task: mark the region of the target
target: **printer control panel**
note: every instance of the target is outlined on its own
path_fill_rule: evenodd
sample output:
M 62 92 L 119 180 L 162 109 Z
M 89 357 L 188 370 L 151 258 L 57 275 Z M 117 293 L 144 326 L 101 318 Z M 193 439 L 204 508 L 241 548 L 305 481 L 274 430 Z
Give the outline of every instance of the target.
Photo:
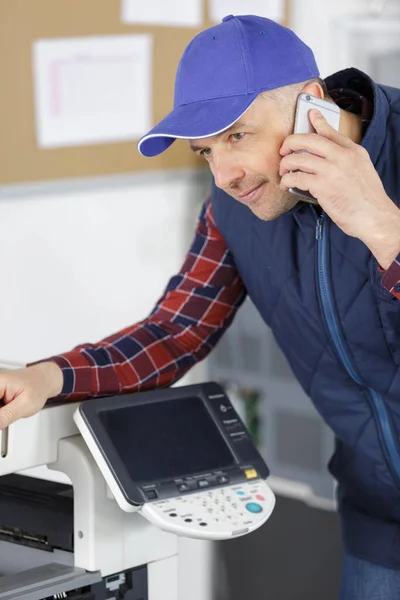
M 225 539 L 245 534 L 262 525 L 269 517 L 274 507 L 275 498 L 266 481 L 270 472 L 258 449 L 222 387 L 213 381 L 202 384 L 161 390 L 152 390 L 130 395 L 101 399 L 82 403 L 74 415 L 76 423 L 106 479 L 110 489 L 120 507 L 127 512 L 139 512 L 151 522 L 162 529 L 183 536 L 210 539 Z
M 198 537 L 218 540 L 243 535 L 255 529 L 268 519 L 274 507 L 275 497 L 268 485 L 262 479 L 233 486 L 228 486 L 206 491 L 202 491 L 155 502 L 147 503 L 142 507 L 141 511 L 145 517 L 164 530 L 190 537 Z

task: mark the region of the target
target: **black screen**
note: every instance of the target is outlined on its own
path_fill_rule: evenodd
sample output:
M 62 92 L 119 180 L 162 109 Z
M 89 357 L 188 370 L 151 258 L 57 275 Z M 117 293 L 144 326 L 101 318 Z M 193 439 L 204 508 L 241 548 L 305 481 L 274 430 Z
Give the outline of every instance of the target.
M 148 481 L 172 478 L 226 467 L 235 464 L 233 456 L 207 409 L 200 398 L 190 397 L 154 403 L 152 402 L 100 412 L 99 417 L 119 456 L 134 481 Z

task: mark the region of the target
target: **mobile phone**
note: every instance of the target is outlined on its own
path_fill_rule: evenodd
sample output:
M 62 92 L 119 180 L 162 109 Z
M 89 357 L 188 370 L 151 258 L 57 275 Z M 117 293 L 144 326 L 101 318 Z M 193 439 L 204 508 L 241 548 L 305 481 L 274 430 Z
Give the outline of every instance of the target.
M 311 109 L 316 109 L 320 111 L 327 121 L 334 129 L 338 130 L 340 122 L 340 108 L 334 103 L 313 96 L 307 93 L 301 93 L 298 97 L 296 108 L 294 128 L 293 133 L 314 133 L 315 131 L 311 124 L 308 114 Z M 314 204 L 318 204 L 317 200 L 310 192 L 301 190 L 297 188 L 289 188 L 289 191 L 293 194 L 300 197 L 304 200 Z

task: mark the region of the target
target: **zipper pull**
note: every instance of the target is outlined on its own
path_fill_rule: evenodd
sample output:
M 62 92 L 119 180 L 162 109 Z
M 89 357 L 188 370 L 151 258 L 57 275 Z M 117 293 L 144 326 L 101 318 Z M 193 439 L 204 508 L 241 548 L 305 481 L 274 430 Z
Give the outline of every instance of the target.
M 322 236 L 322 218 L 320 218 L 317 220 L 316 229 L 316 240 L 321 240 Z

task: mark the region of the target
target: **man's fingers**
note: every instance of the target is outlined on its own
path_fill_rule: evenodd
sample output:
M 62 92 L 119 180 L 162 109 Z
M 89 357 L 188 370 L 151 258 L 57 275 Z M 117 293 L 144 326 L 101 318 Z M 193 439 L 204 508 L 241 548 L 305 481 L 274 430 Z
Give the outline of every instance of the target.
M 281 179 L 280 189 L 286 191 L 291 188 L 296 188 L 300 189 L 304 191 L 309 191 L 315 196 L 317 195 L 311 189 L 311 187 L 315 186 L 315 175 L 299 171 L 286 173 Z
M 26 404 L 23 398 L 19 397 L 0 408 L 0 429 L 4 429 L 10 425 L 19 418 L 24 417 L 24 405 Z
M 300 170 L 307 173 L 324 173 L 329 167 L 326 160 L 320 157 L 311 154 L 307 152 L 295 152 L 297 153 L 292 153 L 282 158 L 280 165 L 279 173 L 281 177 L 286 173 L 291 171 Z
M 333 161 L 343 155 L 343 149 L 351 149 L 358 146 L 349 138 L 335 130 L 318 110 L 314 109 L 309 111 L 309 120 L 317 133 L 298 133 L 289 135 L 284 141 L 279 151 L 282 156 L 286 156 L 292 152 L 297 152 L 302 150 Z
M 333 141 L 316 133 L 307 134 L 297 133 L 290 135 L 285 139 L 279 152 L 280 152 L 281 156 L 285 156 L 293 152 L 306 151 L 316 156 L 323 158 L 328 158 L 332 159 L 341 148 Z
M 309 118 L 312 125 L 318 134 L 324 137 L 333 141 L 337 144 L 345 148 L 349 148 L 355 144 L 347 137 L 340 133 L 330 125 L 326 119 L 321 112 L 316 109 L 309 110 Z
M 41 410 L 45 404 L 48 398 L 56 396 L 61 393 L 63 382 L 63 377 L 62 370 L 54 363 L 49 362 L 36 365 L 31 367 L 1 372 L 0 375 L 0 429 L 7 427 L 15 421 L 19 419 L 29 417 L 35 414 Z

